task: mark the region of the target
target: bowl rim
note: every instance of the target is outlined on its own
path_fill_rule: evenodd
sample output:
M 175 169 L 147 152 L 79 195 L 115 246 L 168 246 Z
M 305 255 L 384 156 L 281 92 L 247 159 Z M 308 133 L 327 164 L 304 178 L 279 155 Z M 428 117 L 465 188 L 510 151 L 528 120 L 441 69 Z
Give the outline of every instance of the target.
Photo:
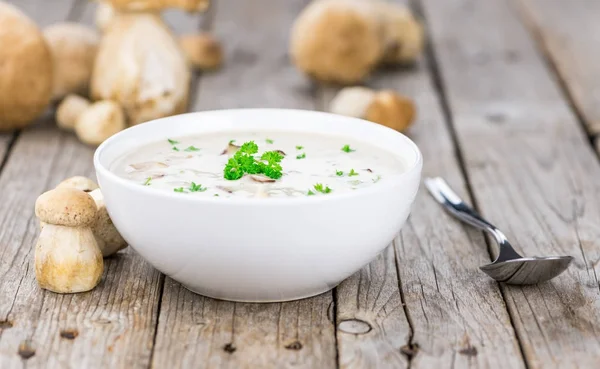
M 93 162 L 96 174 L 101 173 L 103 178 L 107 178 L 114 182 L 131 190 L 150 195 L 180 201 L 206 203 L 216 203 L 227 205 L 260 204 L 266 206 L 289 204 L 302 204 L 307 203 L 320 204 L 324 202 L 341 201 L 345 199 L 365 196 L 392 188 L 402 183 L 415 172 L 422 170 L 423 162 L 422 153 L 414 141 L 402 133 L 385 126 L 367 120 L 325 112 L 305 109 L 270 108 L 239 108 L 235 109 L 219 109 L 185 113 L 148 121 L 141 124 L 129 127 L 111 136 L 97 147 L 93 156 Z M 100 158 L 103 152 L 109 148 L 113 142 L 118 141 L 124 132 L 139 129 L 148 124 L 162 124 L 176 117 L 197 115 L 228 114 L 235 113 L 242 114 L 250 111 L 254 112 L 269 111 L 277 111 L 289 114 L 300 114 L 318 115 L 324 117 L 335 117 L 335 119 L 345 119 L 359 122 L 364 125 L 368 125 L 375 129 L 385 131 L 398 136 L 412 149 L 416 157 L 408 169 L 374 186 L 370 186 L 356 191 L 320 196 L 260 198 L 248 197 L 230 197 L 226 198 L 209 196 L 181 196 L 181 194 L 158 190 L 139 185 L 119 176 L 111 171 L 102 163 Z M 364 141 L 373 144 L 371 140 Z M 312 130 L 306 130 L 309 134 Z

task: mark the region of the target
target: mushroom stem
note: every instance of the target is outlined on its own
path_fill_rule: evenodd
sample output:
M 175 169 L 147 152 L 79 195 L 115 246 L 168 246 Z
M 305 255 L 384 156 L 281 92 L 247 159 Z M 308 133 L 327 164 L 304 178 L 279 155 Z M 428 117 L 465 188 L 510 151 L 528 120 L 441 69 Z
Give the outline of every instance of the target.
M 103 270 L 103 258 L 90 227 L 72 227 L 50 224 L 46 224 L 41 232 L 36 245 L 35 256 L 36 277 L 40 287 L 58 293 L 74 293 L 88 291 L 94 288 L 100 281 Z

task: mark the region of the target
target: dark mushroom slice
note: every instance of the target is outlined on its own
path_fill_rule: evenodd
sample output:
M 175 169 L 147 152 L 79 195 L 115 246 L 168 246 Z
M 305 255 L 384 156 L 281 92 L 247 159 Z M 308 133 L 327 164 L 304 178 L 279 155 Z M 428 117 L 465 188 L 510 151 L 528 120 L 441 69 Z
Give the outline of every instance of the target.
M 238 151 L 240 147 L 241 146 L 236 145 L 231 142 L 229 142 L 227 147 L 221 152 L 221 155 L 226 155 L 224 154 L 231 155 Z
M 286 154 L 283 150 L 279 150 L 279 149 L 277 150 L 273 150 L 276 152 L 282 155 L 282 156 L 286 156 Z
M 368 168 L 366 169 L 365 170 L 371 173 L 373 172 L 370 168 Z
M 128 166 L 136 170 L 146 170 L 156 168 L 166 168 L 169 166 L 168 165 L 162 162 L 140 162 L 142 163 L 137 163 L 131 164 Z
M 276 182 L 276 180 L 262 175 L 249 175 L 249 176 L 253 181 L 261 183 L 271 183 Z
M 229 188 L 222 186 L 217 185 L 216 188 L 220 189 L 221 190 L 230 194 L 234 193 L 233 192 L 233 190 Z

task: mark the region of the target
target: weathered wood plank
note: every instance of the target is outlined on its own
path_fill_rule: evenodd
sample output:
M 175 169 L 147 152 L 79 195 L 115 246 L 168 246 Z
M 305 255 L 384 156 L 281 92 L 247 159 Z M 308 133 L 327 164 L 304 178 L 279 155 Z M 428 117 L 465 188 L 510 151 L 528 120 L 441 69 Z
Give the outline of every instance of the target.
M 503 286 L 504 294 L 529 368 L 597 367 L 599 354 L 600 292 L 597 278 L 600 256 L 600 166 L 573 113 L 564 99 L 553 77 L 536 51 L 534 42 L 507 2 L 492 1 L 456 0 L 442 2 L 423 0 L 447 100 L 471 185 L 482 213 L 506 231 L 516 248 L 525 255 L 573 255 L 576 259 L 568 271 L 552 282 L 526 287 Z M 480 25 L 484 25 L 488 31 L 483 32 Z
M 405 367 L 409 362 L 410 368 L 455 367 L 518 368 L 524 365 L 506 307 L 498 287 L 478 270 L 478 266 L 488 262 L 489 258 L 484 239 L 480 233 L 468 228 L 458 227 L 423 188 L 417 196 L 411 216 L 401 234 L 394 242 L 397 270 L 379 260 L 340 285 L 337 289 L 339 360 L 342 367 Z M 421 61 L 413 70 L 384 70 L 372 78 L 370 86 L 376 88 L 392 88 L 414 99 L 418 108 L 417 120 L 407 133 L 419 146 L 425 158 L 423 176 L 443 176 L 467 199 L 467 192 L 449 132 L 425 62 Z M 366 321 L 373 327 L 372 333 L 358 336 L 343 333 L 338 324 L 342 319 L 358 319 Z M 406 312 L 401 308 L 389 309 L 400 296 L 398 285 L 393 293 L 385 284 L 396 279 L 399 274 L 403 300 L 410 322 L 410 337 L 403 321 Z M 382 291 L 381 295 L 388 294 L 391 298 L 385 310 L 379 306 L 387 300 L 383 295 L 372 302 L 373 291 Z M 333 91 L 329 90 L 326 94 L 330 98 Z M 357 296 L 353 300 L 345 296 Z
M 600 96 L 600 73 L 597 68 L 600 63 L 600 53 L 597 48 L 600 43 L 600 25 L 597 20 L 600 13 L 600 2 L 592 1 L 528 0 L 518 0 L 519 8 L 522 12 L 523 18 L 541 44 L 543 50 L 555 66 L 577 109 L 581 114 L 590 133 L 595 135 L 600 133 L 600 107 L 598 103 Z
M 76 174 L 93 176 L 92 157 L 93 149 L 82 145 L 73 135 L 59 132 L 51 119 L 23 131 L 16 142 L 0 179 L 0 288 L 0 368 L 36 367 L 51 368 L 78 367 L 144 368 L 148 367 L 156 322 L 161 276 L 130 249 L 106 260 L 103 281 L 91 292 L 73 295 L 61 295 L 42 290 L 36 284 L 33 266 L 33 246 L 39 232 L 33 208 L 36 197 L 42 192 L 53 187 L 64 178 Z M 58 4 L 45 4 L 53 12 Z
M 336 356 L 334 327 L 327 314 L 332 302 L 332 294 L 328 293 L 306 300 L 277 304 L 248 304 L 219 301 L 193 294 L 167 277 L 164 289 L 153 361 L 153 367 L 188 367 L 192 365 L 201 368 L 280 368 L 284 367 L 321 368 L 335 367 Z M 228 0 L 215 3 L 214 33 L 223 40 L 226 53 L 226 62 L 223 69 L 202 76 L 192 110 L 244 107 L 266 107 L 271 106 L 305 108 L 314 108 L 314 99 L 308 93 L 310 84 L 291 67 L 287 60 L 287 30 L 298 11 L 307 1 L 286 2 L 261 0 L 250 3 Z M 268 17 L 263 16 L 268 8 Z

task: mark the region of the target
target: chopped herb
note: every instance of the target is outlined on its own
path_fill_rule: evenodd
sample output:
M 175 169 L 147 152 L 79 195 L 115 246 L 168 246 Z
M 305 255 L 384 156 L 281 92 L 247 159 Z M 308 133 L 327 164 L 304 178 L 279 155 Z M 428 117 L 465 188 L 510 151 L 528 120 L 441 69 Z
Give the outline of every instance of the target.
M 229 144 L 233 144 L 236 140 L 235 139 L 231 139 L 229 142 Z
M 306 154 L 304 153 L 301 154 L 296 156 L 296 159 L 302 159 L 306 158 Z
M 357 176 L 360 174 L 358 173 L 353 169 L 352 168 L 348 174 L 349 177 L 353 176 Z
M 267 142 L 265 143 L 272 144 L 275 142 L 271 139 L 267 138 L 265 141 Z
M 219 194 L 215 194 L 212 196 L 216 197 L 219 197 Z
M 299 145 L 297 146 L 296 147 L 297 150 L 302 150 L 303 148 L 304 147 Z
M 316 194 L 311 190 L 310 189 L 307 193 L 307 196 L 311 196 Z
M 347 144 L 343 146 L 341 150 L 347 153 L 354 152 L 355 150 L 351 148 L 349 148 L 351 147 Z
M 253 155 L 258 152 L 258 146 L 252 140 L 243 144 L 235 154 L 228 161 L 224 169 L 224 178 L 230 180 L 236 180 L 242 178 L 244 174 L 263 174 L 273 179 L 279 179 L 282 175 L 282 168 L 280 163 L 283 158 L 282 154 L 276 151 L 272 151 L 264 152 L 260 158 L 260 162 Z
M 199 148 L 198 148 L 192 145 L 192 146 L 187 147 L 184 151 L 189 152 L 193 152 L 198 151 L 201 149 Z
M 314 189 L 319 192 L 325 194 L 332 192 L 332 189 L 327 186 L 324 187 L 324 185 L 320 183 L 318 183 L 314 185 Z
M 191 182 L 191 184 L 189 188 L 190 192 L 203 192 L 207 190 L 207 188 L 202 186 L 201 184 L 197 184 L 193 182 Z
M 179 152 L 180 151 L 179 148 L 178 149 L 175 145 L 174 147 L 173 145 L 172 150 Z
M 142 184 L 145 186 L 149 186 L 151 183 L 152 177 L 147 177 L 144 183 Z
M 174 188 L 174 192 L 184 193 L 185 192 L 183 187 L 178 187 L 180 188 Z
M 339 176 L 343 176 L 344 172 L 342 171 L 340 171 L 336 170 L 336 175 Z
M 373 179 L 373 183 L 377 183 L 381 178 L 381 175 L 378 175 L 377 177 Z
M 354 180 L 349 182 L 351 183 L 351 184 L 355 186 L 360 185 L 362 182 L 359 180 Z
M 178 144 L 180 142 L 175 140 L 169 139 L 168 139 L 168 142 L 172 145 Z

